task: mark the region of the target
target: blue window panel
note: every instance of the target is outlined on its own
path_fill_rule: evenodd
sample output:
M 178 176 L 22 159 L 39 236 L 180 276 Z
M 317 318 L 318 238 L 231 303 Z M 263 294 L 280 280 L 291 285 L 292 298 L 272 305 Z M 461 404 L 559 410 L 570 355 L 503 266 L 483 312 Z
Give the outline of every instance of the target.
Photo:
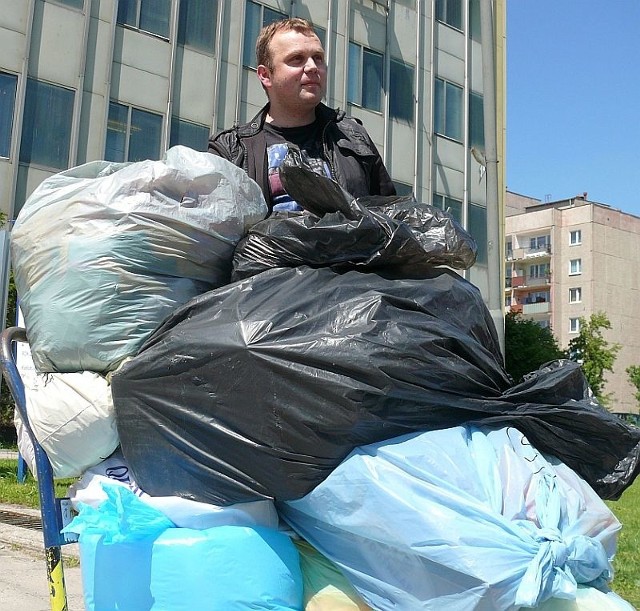
M 127 106 L 111 102 L 109 105 L 109 114 L 107 128 L 105 152 L 105 160 L 118 162 L 122 162 L 126 160 L 127 137 L 128 130 L 129 110 Z
M 214 46 L 217 15 L 217 0 L 181 0 L 180 5 L 178 32 L 178 43 L 189 46 L 202 51 L 213 52 Z
M 181 120 L 176 117 L 172 117 L 170 139 L 170 146 L 183 145 L 198 151 L 206 151 L 208 147 L 208 142 L 210 131 L 208 127 L 203 125 L 193 123 Z
M 128 161 L 138 161 L 148 159 L 156 160 L 160 157 L 160 153 L 162 132 L 162 117 L 163 116 L 133 108 L 131 110 L 131 120 L 129 136 L 128 156 Z
M 391 60 L 390 65 L 390 77 L 389 108 L 390 116 L 407 122 L 412 125 L 414 118 L 414 68 L 396 60 Z
M 362 106 L 371 110 L 380 111 L 382 106 L 383 63 L 383 58 L 382 54 L 363 48 L 362 89 Z
M 68 168 L 75 91 L 31 79 L 28 79 L 27 83 L 20 152 L 20 161 L 60 170 Z
M 0 73 L 0 157 L 9 157 L 10 153 L 16 93 L 17 89 L 17 76 L 5 73 Z
M 488 260 L 487 243 L 488 239 L 487 228 L 487 211 L 485 207 L 471 203 L 468 204 L 468 230 L 475 240 L 477 244 L 477 254 L 476 263 L 487 264 Z

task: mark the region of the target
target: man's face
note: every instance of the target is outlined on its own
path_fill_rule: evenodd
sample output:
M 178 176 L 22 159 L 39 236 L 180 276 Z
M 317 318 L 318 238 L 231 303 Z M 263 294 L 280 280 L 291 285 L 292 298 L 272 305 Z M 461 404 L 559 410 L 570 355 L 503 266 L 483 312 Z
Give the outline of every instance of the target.
M 325 95 L 327 70 L 324 51 L 317 36 L 304 34 L 294 30 L 276 32 L 269 45 L 273 66 L 271 70 L 262 64 L 258 68 L 258 75 L 267 92 L 271 103 L 283 109 L 298 110 L 307 110 L 315 108 Z

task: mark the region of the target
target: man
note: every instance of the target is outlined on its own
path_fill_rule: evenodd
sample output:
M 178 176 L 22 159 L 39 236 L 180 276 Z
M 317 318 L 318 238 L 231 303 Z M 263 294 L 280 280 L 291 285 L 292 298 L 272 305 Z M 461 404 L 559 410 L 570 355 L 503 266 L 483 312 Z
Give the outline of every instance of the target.
M 262 29 L 256 42 L 257 75 L 267 95 L 268 103 L 249 123 L 223 131 L 209 141 L 209 152 L 222 156 L 245 170 L 260 186 L 271 209 L 300 209 L 284 190 L 279 178 L 278 167 L 291 146 L 299 148 L 303 157 L 317 172 L 326 174 L 336 181 L 354 197 L 370 195 L 394 195 L 396 190 L 373 142 L 359 121 L 345 116 L 344 112 L 329 108 L 321 102 L 326 92 L 327 72 L 324 49 L 311 24 L 304 19 L 292 18 L 275 22 Z

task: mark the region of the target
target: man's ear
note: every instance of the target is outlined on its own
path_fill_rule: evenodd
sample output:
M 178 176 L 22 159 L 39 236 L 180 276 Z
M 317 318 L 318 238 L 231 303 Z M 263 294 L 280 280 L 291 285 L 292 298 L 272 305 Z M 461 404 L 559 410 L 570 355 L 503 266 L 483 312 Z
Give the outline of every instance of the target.
M 269 69 L 264 65 L 260 64 L 256 69 L 257 75 L 261 83 L 264 88 L 269 88 L 271 84 L 270 73 Z

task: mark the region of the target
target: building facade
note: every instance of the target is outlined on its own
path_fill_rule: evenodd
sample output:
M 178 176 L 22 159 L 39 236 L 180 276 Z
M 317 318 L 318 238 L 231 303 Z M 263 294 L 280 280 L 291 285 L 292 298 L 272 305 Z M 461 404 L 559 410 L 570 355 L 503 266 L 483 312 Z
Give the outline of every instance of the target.
M 568 199 L 545 203 L 507 191 L 506 197 L 505 248 L 505 306 L 507 311 L 515 311 L 535 320 L 541 325 L 550 327 L 561 348 L 565 349 L 580 330 L 580 318 L 588 319 L 592 313 L 603 311 L 611 321 L 612 329 L 603 333 L 607 342 L 621 344 L 612 374 L 607 372 L 605 392 L 612 395 L 610 409 L 615 412 L 638 413 L 638 403 L 635 399 L 635 387 L 629 382 L 626 367 L 640 364 L 640 313 L 635 308 L 640 296 L 640 218 L 587 199 L 587 194 Z
M 478 263 L 465 275 L 480 288 L 496 320 L 502 318 L 500 269 L 502 258 L 500 253 L 504 183 L 504 0 L 0 0 L 0 209 L 13 220 L 28 196 L 46 176 L 97 159 L 124 161 L 161 158 L 167 148 L 179 143 L 205 151 L 209 134 L 250 119 L 267 101 L 255 75 L 254 44 L 260 27 L 284 16 L 298 16 L 311 20 L 326 49 L 329 68 L 327 102 L 362 120 L 378 147 L 400 193 L 414 192 L 418 200 L 449 209 L 479 241 Z M 497 188 L 488 197 L 485 117 L 490 114 Z M 491 74 L 491 109 L 484 113 L 487 75 Z M 482 45 L 483 29 L 492 44 Z M 485 18 L 487 7 L 491 14 L 489 30 Z

